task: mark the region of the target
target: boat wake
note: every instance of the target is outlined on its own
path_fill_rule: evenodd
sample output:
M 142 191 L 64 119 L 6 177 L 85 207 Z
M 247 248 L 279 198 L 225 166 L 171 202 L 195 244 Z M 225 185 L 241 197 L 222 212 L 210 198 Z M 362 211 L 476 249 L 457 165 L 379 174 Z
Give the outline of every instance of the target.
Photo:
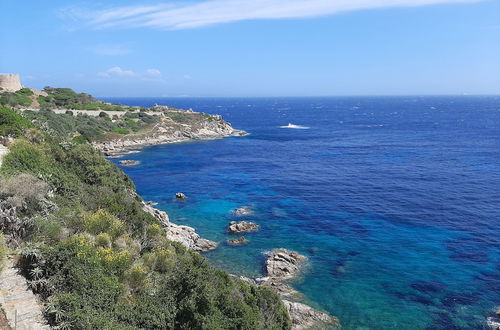
M 299 125 L 297 125 L 289 123 L 288 125 L 284 126 L 280 126 L 280 128 L 284 128 L 299 129 L 309 129 L 310 127 Z

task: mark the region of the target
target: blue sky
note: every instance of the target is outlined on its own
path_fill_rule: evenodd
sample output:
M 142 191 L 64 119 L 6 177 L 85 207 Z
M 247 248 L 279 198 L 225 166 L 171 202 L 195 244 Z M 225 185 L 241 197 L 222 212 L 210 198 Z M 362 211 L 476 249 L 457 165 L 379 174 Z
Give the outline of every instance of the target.
M 3 49 L 0 55 L 0 73 L 21 73 L 23 85 L 38 88 L 46 86 L 69 87 L 98 96 L 293 96 L 443 94 L 500 94 L 500 0 L 265 0 L 145 1 L 116 0 L 100 1 L 29 1 L 2 0 L 0 4 L 0 41 Z

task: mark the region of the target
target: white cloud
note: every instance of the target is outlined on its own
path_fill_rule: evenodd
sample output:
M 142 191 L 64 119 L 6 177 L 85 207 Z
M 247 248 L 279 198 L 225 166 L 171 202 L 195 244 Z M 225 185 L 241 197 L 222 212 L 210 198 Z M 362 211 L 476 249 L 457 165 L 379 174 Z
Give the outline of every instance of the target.
M 483 0 L 210 0 L 201 2 L 178 5 L 162 4 L 151 6 L 138 6 L 118 7 L 100 11 L 78 10 L 72 7 L 69 18 L 74 19 L 78 16 L 92 26 L 97 28 L 120 27 L 150 27 L 170 30 L 194 28 L 210 25 L 246 20 L 305 18 L 330 15 L 342 12 L 358 10 L 391 7 L 405 7 L 452 3 L 466 3 L 477 2 Z
M 147 69 L 146 71 L 147 75 L 151 76 L 152 77 L 161 77 L 162 75 L 160 71 L 161 70 L 155 69 Z
M 98 72 L 98 76 L 105 78 L 122 77 L 132 77 L 137 76 L 135 72 L 131 70 L 124 70 L 120 67 L 119 66 L 115 66 L 103 72 Z
M 108 79 L 113 78 L 128 78 L 132 77 L 143 80 L 148 81 L 156 81 L 160 82 L 165 80 L 164 79 L 160 70 L 153 68 L 148 69 L 142 72 L 139 72 L 131 70 L 125 70 L 118 66 L 115 66 L 105 71 L 97 73 L 97 76 Z
M 124 55 L 132 52 L 131 51 L 131 50 L 124 47 L 125 46 L 119 45 L 99 45 L 91 49 L 95 54 L 102 55 L 111 56 Z

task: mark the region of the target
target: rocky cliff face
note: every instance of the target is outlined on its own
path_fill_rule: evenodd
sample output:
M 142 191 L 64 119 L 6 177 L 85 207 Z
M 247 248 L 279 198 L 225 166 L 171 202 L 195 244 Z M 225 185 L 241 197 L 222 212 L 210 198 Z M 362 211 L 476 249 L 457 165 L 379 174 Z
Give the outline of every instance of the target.
M 214 139 L 231 136 L 239 136 L 247 134 L 243 131 L 235 130 L 231 125 L 225 121 L 218 115 L 211 115 L 189 111 L 175 110 L 164 111 L 159 113 L 160 119 L 152 128 L 141 132 L 126 135 L 119 138 L 105 141 L 95 142 L 92 144 L 99 149 L 107 156 L 123 153 L 130 149 L 151 145 L 180 142 L 192 140 Z

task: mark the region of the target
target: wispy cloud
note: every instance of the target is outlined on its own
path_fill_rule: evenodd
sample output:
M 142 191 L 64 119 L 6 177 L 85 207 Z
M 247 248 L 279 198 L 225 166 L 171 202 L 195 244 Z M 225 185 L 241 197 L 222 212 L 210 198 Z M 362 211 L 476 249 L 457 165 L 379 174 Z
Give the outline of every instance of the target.
M 160 70 L 153 68 L 148 69 L 142 72 L 139 72 L 131 70 L 123 69 L 119 66 L 115 66 L 105 71 L 97 73 L 97 76 L 101 78 L 111 79 L 118 78 L 132 78 L 144 80 L 149 81 L 164 81 L 164 78 Z
M 65 12 L 72 20 L 78 19 L 95 28 L 122 27 L 147 27 L 171 30 L 186 29 L 218 24 L 247 20 L 307 18 L 331 15 L 341 12 L 369 9 L 392 7 L 405 7 L 452 3 L 466 3 L 477 2 L 483 0 L 210 0 L 201 2 L 181 4 L 177 1 L 175 5 L 167 3 L 149 6 L 133 6 L 117 7 L 99 11 L 92 11 L 85 9 L 71 8 Z
M 131 70 L 125 70 L 118 66 L 115 66 L 103 72 L 99 72 L 97 75 L 100 77 L 104 78 L 125 77 L 132 77 L 137 76 L 137 73 Z

